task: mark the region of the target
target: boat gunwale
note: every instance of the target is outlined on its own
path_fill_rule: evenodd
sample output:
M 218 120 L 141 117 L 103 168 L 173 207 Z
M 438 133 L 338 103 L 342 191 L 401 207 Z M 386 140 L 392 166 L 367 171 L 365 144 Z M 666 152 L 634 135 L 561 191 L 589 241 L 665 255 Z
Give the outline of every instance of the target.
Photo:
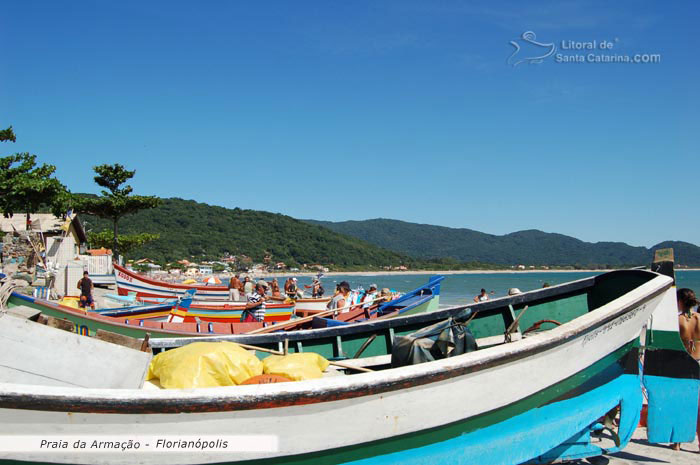
M 0 408 L 95 413 L 148 414 L 223 412 L 231 411 L 267 409 L 320 403 L 375 395 L 432 384 L 506 364 L 541 353 L 586 335 L 662 294 L 673 285 L 671 278 L 654 273 L 655 277 L 607 303 L 554 329 L 518 341 L 432 362 L 375 372 L 342 377 L 325 378 L 294 383 L 153 391 L 109 389 L 82 389 L 42 386 L 14 385 L 0 382 Z
M 65 313 L 70 313 L 77 317 L 84 318 L 103 324 L 131 329 L 142 330 L 145 336 L 146 332 L 153 333 L 179 335 L 197 335 L 200 339 L 210 338 L 206 333 L 195 333 L 187 331 L 183 331 L 164 329 L 148 328 L 137 325 L 127 324 L 116 320 L 115 317 L 104 316 L 97 313 L 87 313 L 80 310 L 43 299 L 36 298 L 15 292 L 13 292 L 11 297 L 16 297 L 29 302 L 41 306 L 54 308 Z M 139 321 L 139 318 L 134 318 L 134 321 Z

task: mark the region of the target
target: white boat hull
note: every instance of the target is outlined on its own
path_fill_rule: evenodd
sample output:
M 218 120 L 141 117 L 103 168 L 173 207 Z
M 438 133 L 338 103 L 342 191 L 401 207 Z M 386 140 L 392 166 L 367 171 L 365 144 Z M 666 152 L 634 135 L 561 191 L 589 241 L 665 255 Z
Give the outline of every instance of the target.
M 664 287 L 668 287 L 669 279 L 660 276 L 594 311 L 552 330 L 515 342 L 429 363 L 371 373 L 302 382 L 193 390 L 147 391 L 117 390 L 79 390 L 81 402 L 124 401 L 125 410 L 135 405 L 190 405 L 223 406 L 231 403 L 239 405 L 257 401 L 259 408 L 236 408 L 225 411 L 181 413 L 101 413 L 15 409 L 0 409 L 2 445 L 12 444 L 12 436 L 55 438 L 65 435 L 84 437 L 89 441 L 99 436 L 150 443 L 151 450 L 88 453 L 78 450 L 52 450 L 48 452 L 0 452 L 0 457 L 19 460 L 90 464 L 208 463 L 292 456 L 362 444 L 448 425 L 505 408 L 546 389 L 584 370 L 638 338 L 650 315 L 662 301 Z M 198 438 L 209 441 L 240 435 L 249 437 L 227 451 L 155 451 L 152 438 Z M 0 384 L 0 398 L 8 399 L 13 392 L 40 399 L 48 395 L 68 401 L 77 394 L 75 389 L 50 389 L 33 386 L 17 386 Z M 279 399 L 297 399 L 285 406 Z

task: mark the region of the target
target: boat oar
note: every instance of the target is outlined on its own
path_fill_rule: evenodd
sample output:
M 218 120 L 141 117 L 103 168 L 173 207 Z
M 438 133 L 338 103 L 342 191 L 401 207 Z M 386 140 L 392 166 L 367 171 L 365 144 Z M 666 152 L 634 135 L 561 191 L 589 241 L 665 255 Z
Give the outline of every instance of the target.
M 359 305 L 363 305 L 382 299 L 381 297 L 379 298 L 357 304 L 351 304 L 338 309 L 327 310 L 307 317 L 290 320 L 286 322 L 272 325 L 254 330 L 242 334 L 262 334 L 271 332 L 301 323 L 313 320 L 314 317 L 321 317 L 333 314 L 334 313 L 350 309 Z
M 286 355 L 284 352 L 266 348 L 236 342 L 239 346 L 245 349 L 252 350 L 269 353 L 282 356 Z M 372 372 L 375 371 L 364 367 L 360 367 L 335 361 L 328 360 L 329 364 L 332 365 L 347 369 L 350 369 L 363 372 Z

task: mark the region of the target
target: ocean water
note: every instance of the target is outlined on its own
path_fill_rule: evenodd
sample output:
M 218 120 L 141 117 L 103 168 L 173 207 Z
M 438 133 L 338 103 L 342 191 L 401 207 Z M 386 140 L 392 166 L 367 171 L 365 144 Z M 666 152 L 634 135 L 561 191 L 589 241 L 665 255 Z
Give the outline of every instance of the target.
M 501 297 L 507 295 L 508 289 L 515 287 L 525 291 L 541 288 L 545 282 L 554 285 L 564 283 L 600 274 L 599 272 L 514 272 L 510 273 L 486 273 L 454 274 L 446 275 L 441 287 L 440 302 L 442 306 L 451 305 L 460 305 L 472 302 L 474 297 L 479 294 L 481 288 L 485 289 L 494 297 Z M 353 289 L 360 287 L 367 289 L 372 284 L 376 284 L 380 289 L 385 287 L 405 292 L 416 288 L 427 282 L 431 274 L 391 275 L 348 275 L 326 276 L 321 279 L 327 295 L 334 290 L 335 284 L 344 280 L 349 282 Z M 676 271 L 677 287 L 688 287 L 700 293 L 700 271 Z M 311 285 L 311 277 L 298 277 L 298 285 L 303 288 L 304 284 Z M 278 278 L 281 288 L 286 278 Z

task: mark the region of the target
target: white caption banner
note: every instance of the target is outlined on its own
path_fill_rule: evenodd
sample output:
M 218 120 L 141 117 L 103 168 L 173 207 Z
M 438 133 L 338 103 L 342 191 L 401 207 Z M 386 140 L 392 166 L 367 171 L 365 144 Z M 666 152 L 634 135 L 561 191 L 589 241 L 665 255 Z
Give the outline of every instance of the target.
M 7 452 L 44 452 L 48 453 L 67 452 L 102 453 L 127 452 L 193 452 L 197 451 L 218 452 L 277 452 L 279 447 L 277 435 L 237 435 L 215 436 L 174 436 L 170 435 L 154 436 L 104 435 L 39 436 L 29 435 L 1 435 L 0 440 L 0 451 Z

